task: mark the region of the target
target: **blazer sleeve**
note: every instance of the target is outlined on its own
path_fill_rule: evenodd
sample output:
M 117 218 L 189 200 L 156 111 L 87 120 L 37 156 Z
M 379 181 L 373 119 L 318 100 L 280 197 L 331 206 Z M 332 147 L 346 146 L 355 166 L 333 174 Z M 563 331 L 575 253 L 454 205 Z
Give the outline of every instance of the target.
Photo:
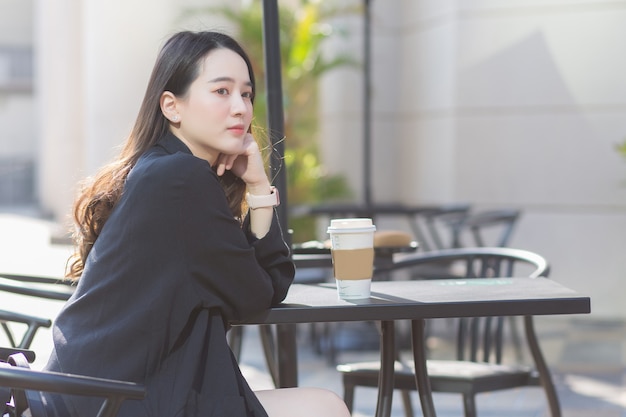
M 187 173 L 183 181 L 183 197 L 180 201 L 180 233 L 187 270 L 197 284 L 199 293 L 212 308 L 216 298 L 226 320 L 239 320 L 260 313 L 283 300 L 295 274 L 295 269 L 289 254 L 289 249 L 284 241 L 277 217 L 275 212 L 269 232 L 263 238 L 258 239 L 250 233 L 248 217 L 244 222 L 243 226 L 232 216 L 223 190 L 216 175 L 207 163 L 197 160 L 192 164 L 186 166 L 190 169 L 182 169 Z

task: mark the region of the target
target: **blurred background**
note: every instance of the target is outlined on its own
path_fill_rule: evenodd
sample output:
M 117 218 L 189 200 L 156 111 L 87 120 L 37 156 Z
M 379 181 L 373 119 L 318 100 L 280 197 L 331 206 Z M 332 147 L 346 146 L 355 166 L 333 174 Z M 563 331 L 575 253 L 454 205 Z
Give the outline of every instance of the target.
M 325 238 L 325 223 L 300 214 L 298 206 L 332 201 L 425 204 L 468 203 L 479 209 L 517 208 L 523 213 L 508 246 L 532 250 L 546 256 L 552 264 L 551 278 L 592 297 L 593 316 L 626 319 L 626 151 L 626 56 L 623 52 L 626 35 L 626 0 L 336 0 L 316 1 L 280 0 L 286 150 L 282 168 L 288 170 L 288 204 L 294 208 L 289 219 L 295 242 Z M 261 0 L 111 0 L 104 2 L 69 0 L 0 0 L 0 212 L 32 215 L 57 224 L 62 239 L 78 181 L 91 174 L 113 157 L 132 126 L 158 49 L 170 34 L 181 29 L 226 31 L 241 41 L 254 59 L 261 92 L 263 87 Z M 260 141 L 267 140 L 264 100 L 260 98 L 254 111 Z M 364 136 L 371 135 L 371 171 L 364 175 Z M 397 218 L 380 227 L 400 228 Z M 370 24 L 366 31 L 365 6 L 369 6 Z M 369 59 L 363 47 L 370 38 Z M 371 109 L 363 110 L 368 95 Z

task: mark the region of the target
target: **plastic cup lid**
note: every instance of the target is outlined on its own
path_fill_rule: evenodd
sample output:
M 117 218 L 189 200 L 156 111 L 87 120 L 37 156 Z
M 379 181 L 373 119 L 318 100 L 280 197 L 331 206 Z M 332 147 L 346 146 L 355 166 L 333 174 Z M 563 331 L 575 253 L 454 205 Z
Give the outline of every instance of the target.
M 368 218 L 348 218 L 344 219 L 332 219 L 330 225 L 327 230 L 327 233 L 347 233 L 372 232 L 376 230 L 376 226 L 373 226 L 372 219 Z

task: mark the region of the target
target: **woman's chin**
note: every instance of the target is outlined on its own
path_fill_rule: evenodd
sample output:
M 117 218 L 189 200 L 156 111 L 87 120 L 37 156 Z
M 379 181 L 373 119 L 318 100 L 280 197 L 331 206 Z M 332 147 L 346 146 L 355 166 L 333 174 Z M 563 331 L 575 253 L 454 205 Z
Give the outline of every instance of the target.
M 239 141 L 240 142 L 227 144 L 221 151 L 221 153 L 228 155 L 238 155 L 242 154 L 245 150 L 243 143 Z

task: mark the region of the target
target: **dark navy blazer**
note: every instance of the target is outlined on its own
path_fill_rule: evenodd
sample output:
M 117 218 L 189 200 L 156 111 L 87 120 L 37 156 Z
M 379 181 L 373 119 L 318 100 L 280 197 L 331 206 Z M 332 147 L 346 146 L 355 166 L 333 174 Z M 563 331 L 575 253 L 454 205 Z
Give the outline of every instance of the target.
M 162 416 L 221 416 L 267 416 L 244 379 L 226 341 L 227 322 L 232 319 L 239 320 L 260 313 L 283 300 L 294 277 L 294 267 L 275 215 L 269 233 L 259 240 L 250 233 L 248 219 L 241 225 L 230 212 L 225 195 L 217 176 L 205 160 L 193 156 L 185 144 L 172 134 L 168 134 L 143 155 L 129 174 L 123 193 L 90 253 L 76 291 L 55 320 L 53 331 L 54 349 L 46 369 L 141 383 L 147 386 L 147 398 L 142 401 L 125 401 L 119 413 L 119 417 Z M 96 414 L 101 400 L 73 397 L 60 402 L 58 397 L 50 396 L 62 413 L 82 417 Z

